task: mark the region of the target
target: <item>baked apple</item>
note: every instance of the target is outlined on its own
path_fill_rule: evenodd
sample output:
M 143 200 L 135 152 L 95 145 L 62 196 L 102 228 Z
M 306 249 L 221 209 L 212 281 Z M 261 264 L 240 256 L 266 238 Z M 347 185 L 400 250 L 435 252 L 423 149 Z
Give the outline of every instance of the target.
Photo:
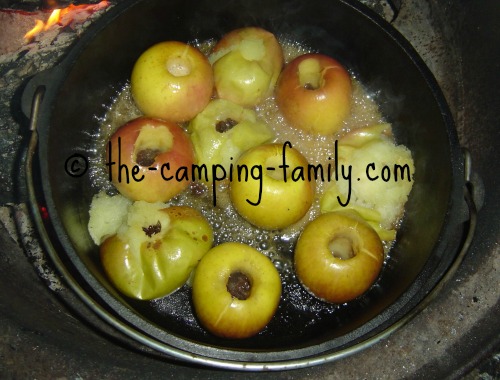
M 107 149 L 107 163 L 110 179 L 120 193 L 132 200 L 143 200 L 149 202 L 165 202 L 181 192 L 190 184 L 189 180 L 176 174 L 181 167 L 191 167 L 194 161 L 194 151 L 189 137 L 185 131 L 175 123 L 152 118 L 140 117 L 129 122 L 122 126 L 111 136 Z
M 107 238 L 100 246 L 100 257 L 105 273 L 116 288 L 127 296 L 143 300 L 147 300 L 166 296 L 180 287 L 187 281 L 192 271 L 202 257 L 212 247 L 213 237 L 211 226 L 199 212 L 192 208 L 184 206 L 174 206 L 165 208 L 164 204 L 137 201 L 129 209 L 126 219 L 114 235 Z
M 294 253 L 294 263 L 296 275 L 306 289 L 318 298 L 331 303 L 343 303 L 354 299 L 367 291 L 377 278 L 381 270 L 384 259 L 384 252 L 382 243 L 376 232 L 358 215 L 353 212 L 332 212 L 321 215 L 306 225 L 297 242 Z
M 387 123 L 381 123 L 379 124 L 369 125 L 364 127 L 356 128 L 351 130 L 347 133 L 343 135 L 339 141 L 339 144 L 343 147 L 349 147 L 358 148 L 372 141 L 383 139 L 392 139 L 392 128 L 391 124 Z
M 332 183 L 321 197 L 320 202 L 320 209 L 322 213 L 325 213 L 335 211 L 354 211 L 366 221 L 378 234 L 381 240 L 386 241 L 393 241 L 396 237 L 396 229 L 393 227 L 383 227 L 381 225 L 387 226 L 387 223 L 383 223 L 381 213 L 373 208 L 356 199 L 352 201 L 346 206 L 342 206 L 340 203 L 344 203 L 345 195 L 340 193 L 336 184 L 337 183 Z
M 280 44 L 272 33 L 261 28 L 255 27 L 246 27 L 228 32 L 216 45 L 210 57 L 213 67 L 216 92 L 218 96 L 244 106 L 254 106 L 272 94 L 277 80 L 282 68 L 284 61 L 282 49 Z
M 158 118 L 175 122 L 182 122 L 190 120 L 207 105 L 213 93 L 213 71 L 207 57 L 194 47 L 178 41 L 165 41 L 154 45 L 141 54 L 133 68 L 131 76 L 131 92 L 137 106 L 146 116 Z
M 211 168 L 215 165 L 222 165 L 228 171 L 231 163 L 238 159 L 242 152 L 268 141 L 273 137 L 273 133 L 269 127 L 258 120 L 255 112 L 230 101 L 222 99 L 215 99 L 210 102 L 207 107 L 192 120 L 188 126 L 198 163 L 206 165 Z M 212 179 L 211 171 L 208 169 L 208 180 Z
M 350 187 L 347 181 L 340 179 L 327 188 L 320 202 L 322 212 L 338 210 L 339 198 L 343 204 L 350 195 L 350 201 L 348 207 L 354 208 L 370 221 L 377 225 L 377 231 L 381 233 L 382 240 L 390 240 L 395 237 L 395 226 L 404 213 L 404 207 L 413 186 L 413 179 L 415 168 L 410 150 L 402 145 L 396 145 L 391 137 L 391 129 L 389 124 L 382 124 L 365 128 L 350 132 L 338 141 L 337 152 L 339 165 L 352 165 L 351 177 L 356 179 Z
M 251 337 L 264 329 L 276 312 L 279 302 L 282 288 L 279 273 L 269 258 L 250 246 L 240 243 L 231 242 L 219 245 L 213 248 L 203 257 L 195 271 L 192 286 L 192 293 L 194 310 L 201 324 L 210 332 L 221 337 L 234 339 Z
M 276 88 L 276 101 L 286 120 L 295 128 L 309 132 L 323 135 L 334 134 L 342 128 L 344 119 L 350 114 L 351 107 L 352 89 L 351 77 L 344 67 L 336 60 L 328 56 L 317 53 L 309 53 L 297 57 L 285 66 L 279 78 Z
M 230 198 L 237 212 L 249 222 L 261 228 L 270 230 L 281 229 L 287 227 L 300 220 L 307 212 L 311 206 L 314 198 L 315 188 L 313 180 L 309 181 L 307 176 L 308 162 L 300 152 L 292 147 L 289 143 L 282 144 L 264 144 L 251 149 L 242 154 L 236 164 L 236 168 L 240 167 L 248 168 L 249 176 L 240 175 L 246 171 L 233 175 L 233 180 L 230 185 Z

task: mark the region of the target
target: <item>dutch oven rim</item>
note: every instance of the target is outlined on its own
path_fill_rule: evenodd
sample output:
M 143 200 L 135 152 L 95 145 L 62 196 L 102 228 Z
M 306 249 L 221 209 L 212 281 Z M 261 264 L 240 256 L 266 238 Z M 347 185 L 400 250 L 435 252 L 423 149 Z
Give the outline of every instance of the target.
M 41 220 L 38 210 L 37 190 L 32 189 L 31 208 L 43 242 L 58 270 L 62 273 L 73 289 L 91 309 L 116 328 L 140 342 L 161 352 L 186 361 L 233 369 L 259 370 L 266 369 L 286 369 L 302 367 L 342 358 L 365 348 L 382 339 L 405 323 L 428 294 L 436 287 L 444 273 L 451 267 L 454 257 L 450 256 L 429 274 L 425 284 L 413 283 L 404 294 L 407 298 L 393 310 L 394 304 L 367 323 L 367 326 L 378 318 L 383 320 L 378 329 L 367 336 L 361 335 L 363 339 L 351 346 L 341 347 L 339 351 L 334 351 L 330 348 L 307 354 L 308 348 L 288 351 L 273 358 L 269 352 L 251 352 L 252 360 L 247 361 L 243 358 L 249 354 L 236 350 L 236 357 L 233 350 L 210 347 L 207 353 L 202 352 L 204 345 L 193 354 L 191 342 L 187 342 L 189 347 L 172 347 L 154 338 L 155 334 L 147 330 L 138 331 L 127 323 L 136 318 L 135 312 L 122 310 L 119 317 L 127 321 L 119 320 L 99 303 L 120 302 L 107 292 L 105 297 L 101 294 L 90 295 L 80 281 L 74 278 L 68 264 L 64 262 L 54 248 L 50 237 L 42 231 L 51 227 Z M 444 97 L 433 75 L 408 41 L 397 31 L 378 15 L 367 7 L 352 0 L 338 0 L 374 23 L 388 35 L 412 60 L 430 88 L 441 111 L 450 146 L 451 166 L 454 171 L 452 189 L 446 215 L 434 251 L 444 251 L 448 249 L 449 239 L 455 236 L 457 228 L 464 222 L 463 193 L 466 181 L 463 162 L 453 120 Z M 37 123 L 49 125 L 51 106 L 57 95 L 57 91 L 80 54 L 99 32 L 108 26 L 111 22 L 136 4 L 134 0 L 128 0 L 116 5 L 91 26 L 73 46 L 69 48 L 69 52 L 58 65 L 48 71 L 37 74 L 27 85 L 23 94 L 22 105 L 24 113 L 28 116 L 35 115 L 31 120 L 35 138 Z M 57 211 L 50 198 L 51 190 L 50 184 L 46 180 L 43 184 L 44 200 L 49 211 Z M 43 100 L 39 114 L 31 110 L 32 99 L 36 99 L 37 92 Z M 64 229 L 56 223 L 53 227 L 60 241 L 66 239 Z M 44 156 L 39 150 L 38 155 L 42 172 L 47 172 L 47 160 L 43 160 Z M 33 174 L 31 164 L 27 168 L 28 182 Z M 36 140 L 30 150 L 31 154 L 35 154 Z M 65 247 L 72 246 L 69 240 L 61 244 Z M 51 83 L 41 91 L 37 91 L 47 83 Z M 294 356 L 290 359 L 286 356 L 293 351 Z M 91 284 L 91 288 L 95 290 L 95 284 Z M 213 356 L 214 348 L 218 353 Z M 128 314 L 125 319 L 123 313 Z

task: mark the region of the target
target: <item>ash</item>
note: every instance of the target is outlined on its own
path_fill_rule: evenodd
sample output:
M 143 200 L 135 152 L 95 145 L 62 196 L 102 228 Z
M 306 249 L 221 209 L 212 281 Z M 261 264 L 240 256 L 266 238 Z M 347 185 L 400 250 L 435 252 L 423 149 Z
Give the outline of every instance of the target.
M 80 12 L 66 28 L 58 25 L 29 41 L 24 40 L 23 35 L 35 25 L 35 19 L 47 19 L 47 13 L 40 10 L 29 12 L 19 9 L 0 9 L 0 162 L 0 181 L 2 188 L 0 195 L 0 224 L 14 241 L 23 247 L 26 255 L 40 277 L 52 291 L 60 291 L 64 288 L 39 243 L 28 212 L 24 173 L 24 157 L 29 137 L 28 118 L 21 112 L 21 94 L 26 83 L 33 75 L 53 67 L 65 54 L 70 45 L 81 35 L 90 24 L 101 16 L 106 10 L 111 8 L 111 4 L 107 8 L 91 14 Z
M 28 120 L 21 110 L 20 101 L 23 87 L 33 75 L 52 67 L 64 56 L 70 46 L 85 30 L 88 26 L 105 12 L 112 7 L 111 3 L 107 8 L 91 14 L 85 13 L 78 13 L 70 24 L 64 27 L 57 25 L 35 37 L 32 41 L 26 41 L 22 36 L 35 25 L 35 19 L 47 19 L 47 12 L 42 11 L 30 12 L 8 9 L 0 9 L 0 75 L 0 133 L 2 137 L 0 141 L 0 182 L 3 188 L 0 194 L 0 204 L 22 201 L 23 191 L 19 194 L 18 188 L 23 188 L 24 180 L 21 173 L 24 151 L 27 144 L 28 132 Z

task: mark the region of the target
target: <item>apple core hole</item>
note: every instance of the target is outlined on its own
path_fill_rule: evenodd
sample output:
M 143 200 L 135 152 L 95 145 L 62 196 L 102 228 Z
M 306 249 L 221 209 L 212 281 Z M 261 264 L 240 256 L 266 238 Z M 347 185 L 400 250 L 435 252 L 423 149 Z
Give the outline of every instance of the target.
M 278 166 L 283 165 L 283 157 L 280 155 L 275 155 L 267 158 L 265 162 L 265 168 L 268 176 L 273 179 L 279 181 L 284 181 L 283 172 Z M 287 171 L 287 180 L 289 176 L 290 175 L 289 171 Z
M 151 149 L 145 149 L 139 151 L 136 156 L 136 162 L 141 166 L 147 167 L 153 165 L 155 161 L 156 157 L 162 151 Z
M 226 286 L 227 290 L 231 295 L 234 298 L 241 300 L 246 300 L 250 296 L 251 288 L 251 284 L 250 280 L 247 275 L 240 271 L 236 271 L 231 273 L 228 279 Z
M 231 118 L 226 118 L 228 119 L 221 120 L 217 122 L 215 128 L 217 132 L 222 133 L 226 132 L 230 130 L 238 124 L 238 121 L 235 120 Z
M 308 58 L 299 63 L 298 68 L 298 73 L 300 86 L 308 90 L 315 90 L 321 87 L 322 75 L 322 71 L 321 66 L 318 60 L 313 58 Z
M 148 167 L 154 164 L 157 156 L 170 151 L 173 145 L 173 136 L 167 127 L 163 126 L 156 127 L 151 125 L 146 125 L 141 129 L 134 145 L 134 159 L 137 164 L 144 167 Z
M 328 247 L 333 256 L 340 259 L 345 260 L 351 259 L 357 255 L 353 246 L 353 241 L 349 237 L 341 236 L 334 237 L 329 243 Z
M 145 234 L 149 237 L 151 237 L 156 234 L 160 233 L 162 228 L 161 224 L 162 223 L 158 220 L 156 224 L 152 225 L 154 224 L 142 228 Z
M 181 57 L 173 57 L 168 59 L 166 64 L 167 70 L 170 74 L 176 77 L 180 77 L 187 76 L 191 73 L 192 69 L 192 65 L 188 59 Z

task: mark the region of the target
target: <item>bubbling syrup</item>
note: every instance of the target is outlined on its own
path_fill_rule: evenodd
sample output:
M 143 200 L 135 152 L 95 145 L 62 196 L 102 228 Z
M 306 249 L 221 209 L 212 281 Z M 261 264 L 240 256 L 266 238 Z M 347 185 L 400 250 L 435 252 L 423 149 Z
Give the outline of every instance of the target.
M 338 307 L 325 304 L 306 293 L 298 284 L 293 269 L 293 250 L 298 236 L 305 225 L 319 214 L 319 200 L 329 183 L 318 179 L 316 185 L 316 195 L 312 206 L 306 215 L 300 221 L 289 227 L 279 231 L 268 231 L 254 226 L 239 216 L 230 202 L 228 188 L 230 184 L 226 181 L 216 182 L 217 205 L 213 206 L 212 185 L 196 182 L 189 188 L 169 202 L 169 204 L 190 206 L 200 211 L 213 227 L 215 245 L 225 242 L 240 242 L 252 246 L 270 258 L 280 273 L 285 287 L 289 289 L 288 296 L 284 290 L 283 295 L 292 308 L 303 313 L 306 309 L 314 313 L 316 318 L 321 310 L 329 314 Z M 327 136 L 316 135 L 297 130 L 287 124 L 277 106 L 274 97 L 270 97 L 256 107 L 257 116 L 271 127 L 275 135 L 274 142 L 283 144 L 288 141 L 303 154 L 310 164 L 334 167 L 334 143 L 345 133 L 354 129 L 384 122 L 376 102 L 356 78 L 354 73 L 350 73 L 353 84 L 352 107 L 351 114 L 344 122 L 341 131 L 335 135 Z M 96 190 L 116 191 L 109 182 L 104 154 L 107 142 L 116 129 L 127 122 L 142 115 L 134 103 L 130 91 L 130 84 L 126 83 L 108 107 L 100 122 L 101 128 L 95 138 L 95 146 L 92 150 L 96 154 L 91 159 L 91 177 Z M 289 40 L 280 40 L 286 63 L 301 54 L 312 52 L 308 48 Z M 216 41 L 209 40 L 202 42 L 194 41 L 194 45 L 208 56 Z M 286 312 L 281 318 L 290 318 L 290 312 Z M 386 254 L 391 249 L 387 245 Z

